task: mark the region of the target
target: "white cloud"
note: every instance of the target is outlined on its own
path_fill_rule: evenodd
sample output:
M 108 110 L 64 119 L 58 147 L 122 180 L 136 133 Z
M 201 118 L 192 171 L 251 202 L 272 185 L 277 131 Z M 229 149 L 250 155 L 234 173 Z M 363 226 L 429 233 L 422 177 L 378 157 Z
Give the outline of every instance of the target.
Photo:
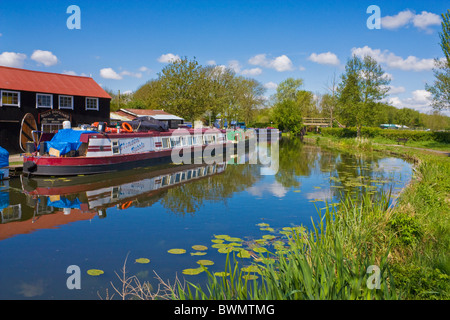
M 407 27 L 412 24 L 413 26 L 422 30 L 430 31 L 427 27 L 434 25 L 438 25 L 441 23 L 441 19 L 439 15 L 430 12 L 422 11 L 421 14 L 416 14 L 408 9 L 398 13 L 397 15 L 391 16 L 386 16 L 381 18 L 381 22 L 382 28 L 389 29 L 397 29 L 403 27 Z
M 364 48 L 352 48 L 352 54 L 362 58 L 366 55 L 369 55 L 378 62 L 386 65 L 391 68 L 404 70 L 405 71 L 428 71 L 434 69 L 434 59 L 421 59 L 414 56 L 409 56 L 405 59 L 392 53 L 387 50 L 382 51 L 379 49 L 373 49 L 367 46 L 362 47 Z
M 31 59 L 41 64 L 43 64 L 47 67 L 52 66 L 58 63 L 58 59 L 57 58 L 53 53 L 49 51 L 39 50 L 35 50 L 31 56 Z
M 104 68 L 100 70 L 100 75 L 101 77 L 106 79 L 121 80 L 123 77 L 111 68 Z
M 250 58 L 248 62 L 251 64 L 274 69 L 279 72 L 290 71 L 294 69 L 292 61 L 286 55 L 282 55 L 277 57 L 273 59 L 268 59 L 265 54 L 259 54 L 255 56 Z
M 434 25 L 440 25 L 441 23 L 441 18 L 440 16 L 436 14 L 424 11 L 419 15 L 414 16 L 413 20 L 412 21 L 414 26 L 420 28 L 425 30 L 429 29 L 426 27 Z
M 3 66 L 19 68 L 23 67 L 24 61 L 25 61 L 27 57 L 26 55 L 22 53 L 8 52 L 4 52 L 0 54 L 0 65 Z
M 319 54 L 313 53 L 309 56 L 308 60 L 321 64 L 330 65 L 339 65 L 340 62 L 338 58 L 335 53 L 329 52 L 324 52 L 326 53 L 321 53 Z
M 381 22 L 382 28 L 391 29 L 396 29 L 406 25 L 410 23 L 414 16 L 414 13 L 409 10 L 404 10 L 393 16 L 386 16 L 381 18 Z
M 171 63 L 180 60 L 180 57 L 171 53 L 167 53 L 160 56 L 157 60 L 158 62 L 163 63 Z
M 207 65 L 216 65 L 216 61 L 214 60 L 209 60 L 205 63 L 207 63 Z
M 65 70 L 61 73 L 67 75 L 71 75 L 75 76 L 78 74 L 74 71 L 70 70 L 66 71 L 68 70 Z
M 148 67 L 144 66 L 143 66 L 139 68 L 139 71 L 142 72 L 150 72 L 151 71 Z
M 402 86 L 396 87 L 391 85 L 390 84 L 388 93 L 391 94 L 397 94 L 402 93 L 406 91 L 406 89 Z
M 142 78 L 142 73 L 136 73 L 125 70 L 120 73 L 121 76 L 128 76 L 138 78 Z
M 392 97 L 387 100 L 392 105 L 398 108 L 408 108 L 416 110 L 422 112 L 427 112 L 432 109 L 431 104 L 431 93 L 423 89 L 419 89 L 412 92 L 410 97 L 403 99 L 398 98 L 400 97 Z
M 241 74 L 244 75 L 254 76 L 259 75 L 262 73 L 262 69 L 257 67 L 256 68 L 248 69 L 246 69 L 242 70 Z
M 269 83 L 265 83 L 264 86 L 265 88 L 270 90 L 271 89 L 275 89 L 279 86 L 276 83 L 272 82 L 267 82 Z
M 229 60 L 228 67 L 231 69 L 235 72 L 238 73 L 240 72 L 242 66 L 240 65 L 239 61 L 235 60 L 231 60 L 230 62 Z

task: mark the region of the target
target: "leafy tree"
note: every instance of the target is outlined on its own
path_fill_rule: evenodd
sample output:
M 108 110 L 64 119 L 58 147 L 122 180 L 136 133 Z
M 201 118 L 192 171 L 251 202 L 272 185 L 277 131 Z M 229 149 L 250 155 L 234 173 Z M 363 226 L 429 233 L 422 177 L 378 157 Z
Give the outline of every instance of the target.
M 450 10 L 447 10 L 447 13 L 441 15 L 443 20 L 441 24 L 442 28 L 442 32 L 439 33 L 440 39 L 440 45 L 444 54 L 445 59 L 440 60 L 435 58 L 435 69 L 433 69 L 435 80 L 433 86 L 427 85 L 425 86 L 426 90 L 430 92 L 432 96 L 432 105 L 435 110 L 441 110 L 450 109 Z
M 296 100 L 299 89 L 303 84 L 303 80 L 301 79 L 288 78 L 282 82 L 278 85 L 276 94 L 275 95 L 275 103 L 279 103 L 285 100 Z
M 362 59 L 354 55 L 346 64 L 346 71 L 341 78 L 342 81 L 338 88 L 338 101 L 339 115 L 342 121 L 349 125 L 356 125 L 358 129 L 358 137 L 362 125 L 370 125 L 373 121 L 374 115 L 376 114 L 377 102 L 383 99 L 386 95 L 388 91 L 388 87 L 390 80 L 386 77 L 384 72 L 380 65 L 370 56 L 366 56 Z
M 278 129 L 283 131 L 287 130 L 292 132 L 295 134 L 299 133 L 302 127 L 302 118 L 299 107 L 293 100 L 286 99 L 276 104 L 273 109 L 273 119 L 278 125 Z

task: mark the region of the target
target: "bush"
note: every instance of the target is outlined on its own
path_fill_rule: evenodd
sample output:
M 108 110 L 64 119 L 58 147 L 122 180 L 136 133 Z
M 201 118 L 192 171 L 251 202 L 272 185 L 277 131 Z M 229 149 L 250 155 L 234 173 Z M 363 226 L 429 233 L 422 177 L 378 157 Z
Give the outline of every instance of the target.
M 422 131 L 406 130 L 384 129 L 373 127 L 361 127 L 361 133 L 362 137 L 368 138 L 372 138 L 379 137 L 392 140 L 396 140 L 402 138 L 406 138 L 412 141 L 434 141 L 444 143 L 450 143 L 450 132 L 440 132 Z M 330 136 L 340 138 L 355 138 L 357 135 L 357 129 L 353 127 L 348 128 L 323 128 L 321 133 L 325 136 Z

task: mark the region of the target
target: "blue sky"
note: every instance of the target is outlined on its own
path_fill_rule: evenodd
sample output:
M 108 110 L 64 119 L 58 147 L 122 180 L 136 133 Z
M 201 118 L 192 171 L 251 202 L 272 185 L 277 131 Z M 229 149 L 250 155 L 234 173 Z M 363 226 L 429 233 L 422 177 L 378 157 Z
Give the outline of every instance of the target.
M 408 107 L 426 112 L 430 101 L 424 85 L 433 81 L 433 59 L 444 57 L 439 46 L 440 15 L 449 8 L 444 1 L 276 1 L 254 0 L 236 1 L 80 1 L 0 1 L 0 65 L 4 65 L 35 70 L 91 76 L 104 87 L 122 92 L 133 91 L 160 72 L 169 58 L 180 57 L 196 58 L 202 65 L 213 64 L 231 67 L 239 74 L 255 78 L 268 88 L 266 95 L 272 94 L 277 84 L 289 77 L 304 79 L 304 89 L 324 94 L 334 75 L 338 78 L 343 72 L 346 61 L 353 54 L 369 54 L 377 59 L 391 79 L 392 89 L 388 99 L 395 107 Z M 377 5 L 381 11 L 381 29 L 368 29 L 366 22 L 371 15 L 365 12 L 370 5 Z M 65 12 L 71 4 L 80 7 L 81 29 L 68 29 L 66 23 L 71 14 Z

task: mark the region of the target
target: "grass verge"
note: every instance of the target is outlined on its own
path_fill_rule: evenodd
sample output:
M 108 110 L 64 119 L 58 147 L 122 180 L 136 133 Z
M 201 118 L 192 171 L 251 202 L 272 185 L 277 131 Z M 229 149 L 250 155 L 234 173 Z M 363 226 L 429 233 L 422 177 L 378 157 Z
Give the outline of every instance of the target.
M 390 194 L 364 195 L 358 202 L 348 197 L 337 206 L 327 206 L 319 222 L 309 230 L 303 227 L 288 228 L 283 237 L 269 248 L 259 247 L 257 257 L 250 265 L 235 252 L 229 253 L 223 272 L 212 274 L 203 266 L 208 275 L 208 285 L 200 286 L 190 282 L 181 283 L 178 279 L 171 286 L 160 280 L 163 294 L 147 294 L 151 287 L 147 284 L 130 286 L 126 279 L 121 280 L 130 288 L 129 292 L 145 292 L 140 296 L 132 293 L 133 298 L 150 297 L 154 299 L 214 299 L 218 300 L 317 299 L 331 300 L 354 299 L 450 299 L 450 157 L 414 149 L 399 148 L 376 143 L 367 139 L 358 140 L 317 137 L 311 140 L 319 146 L 355 152 L 380 151 L 404 156 L 415 161 L 414 176 L 411 182 L 403 191 L 395 206 L 390 207 Z

